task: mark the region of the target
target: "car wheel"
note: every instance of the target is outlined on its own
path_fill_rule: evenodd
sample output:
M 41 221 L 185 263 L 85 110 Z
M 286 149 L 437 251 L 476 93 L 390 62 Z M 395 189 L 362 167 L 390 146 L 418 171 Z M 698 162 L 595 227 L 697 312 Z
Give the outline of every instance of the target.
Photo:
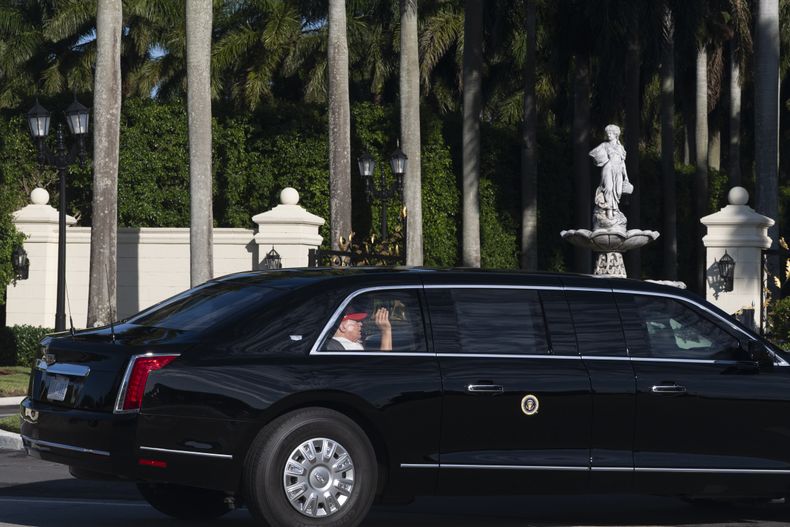
M 156 483 L 137 483 L 138 489 L 146 501 L 158 511 L 175 518 L 189 520 L 218 518 L 231 510 L 226 501 L 227 496 L 225 492 L 220 491 L 170 484 Z
M 308 527 L 351 527 L 359 525 L 367 514 L 374 498 L 377 484 L 377 469 L 375 453 L 366 435 L 357 424 L 343 414 L 324 408 L 308 408 L 280 417 L 260 432 L 252 444 L 245 461 L 244 472 L 245 501 L 254 518 L 271 526 Z

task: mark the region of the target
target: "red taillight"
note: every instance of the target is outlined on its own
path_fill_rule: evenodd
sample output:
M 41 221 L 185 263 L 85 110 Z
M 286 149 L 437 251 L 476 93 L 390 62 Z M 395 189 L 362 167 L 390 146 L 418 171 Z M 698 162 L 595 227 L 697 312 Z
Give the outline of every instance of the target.
M 167 464 L 165 461 L 140 458 L 137 463 L 142 466 L 148 466 L 156 468 L 167 468 Z
M 124 398 L 121 408 L 123 410 L 138 410 L 141 406 L 142 400 L 146 383 L 150 372 L 161 369 L 178 357 L 177 355 L 168 355 L 166 356 L 137 357 L 134 362 L 128 381 Z

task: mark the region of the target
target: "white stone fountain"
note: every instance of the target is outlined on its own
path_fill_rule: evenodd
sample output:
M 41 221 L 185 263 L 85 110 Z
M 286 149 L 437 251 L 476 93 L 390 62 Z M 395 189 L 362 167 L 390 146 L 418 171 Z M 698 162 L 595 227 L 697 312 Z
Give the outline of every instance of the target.
M 632 194 L 633 186 L 628 179 L 625 162 L 626 151 L 619 141 L 620 128 L 610 124 L 605 129 L 608 140 L 589 152 L 597 167 L 601 167 L 601 182 L 595 192 L 593 218 L 593 230 L 582 229 L 561 231 L 561 236 L 574 245 L 592 250 L 598 253 L 594 274 L 602 276 L 627 277 L 622 254 L 630 250 L 640 248 L 655 240 L 660 235 L 657 231 L 633 229 L 627 230 L 627 217 L 619 210 L 619 203 L 623 194 Z

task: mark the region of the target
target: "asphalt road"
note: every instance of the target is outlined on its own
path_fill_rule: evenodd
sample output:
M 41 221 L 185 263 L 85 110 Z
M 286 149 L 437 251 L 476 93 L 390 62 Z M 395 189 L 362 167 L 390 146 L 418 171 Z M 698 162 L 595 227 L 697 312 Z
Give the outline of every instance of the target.
M 438 498 L 421 498 L 407 506 L 375 506 L 364 527 L 412 526 L 417 527 L 521 527 L 564 526 L 585 527 L 600 526 L 623 527 L 648 526 L 721 527 L 790 526 L 790 507 L 783 505 L 698 507 L 673 498 L 619 495 L 566 497 L 555 496 L 482 498 L 478 497 Z M 140 497 L 132 484 L 111 482 L 86 482 L 71 478 L 65 467 L 28 458 L 23 453 L 0 451 L 0 526 L 73 527 L 109 526 L 118 527 L 173 525 L 173 521 L 150 508 Z M 178 522 L 185 527 L 255 526 L 246 510 L 240 509 L 214 522 Z

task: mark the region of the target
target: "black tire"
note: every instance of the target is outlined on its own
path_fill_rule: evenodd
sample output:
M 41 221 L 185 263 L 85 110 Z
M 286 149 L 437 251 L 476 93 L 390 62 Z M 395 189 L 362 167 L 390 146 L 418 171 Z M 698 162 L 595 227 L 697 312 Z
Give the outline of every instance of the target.
M 280 417 L 263 429 L 253 441 L 245 460 L 244 471 L 244 487 L 245 503 L 255 519 L 272 527 L 354 527 L 360 524 L 368 513 L 376 493 L 377 481 L 377 464 L 374 450 L 364 431 L 347 416 L 332 410 L 321 408 L 306 408 Z M 306 497 L 296 498 L 305 500 L 301 505 L 309 511 L 304 513 L 297 510 L 286 495 L 284 470 L 291 456 L 301 444 L 320 438 L 329 440 L 339 446 L 326 453 L 336 455 L 344 449 L 353 463 L 353 469 L 347 473 L 333 467 L 341 466 L 338 461 L 341 457 L 323 458 L 323 450 L 316 450 L 318 460 L 324 463 L 330 473 L 318 474 L 319 478 L 328 475 L 330 480 L 329 487 L 317 493 L 330 493 L 337 499 L 335 512 L 319 503 L 310 514 Z M 347 477 L 353 479 L 353 486 L 349 495 L 340 494 L 332 483 Z M 305 473 L 306 481 L 313 481 L 310 475 L 320 471 L 320 465 L 316 464 Z M 305 497 L 313 491 L 307 490 Z
M 187 520 L 210 519 L 217 518 L 229 512 L 230 508 L 226 502 L 226 492 L 171 484 L 157 483 L 138 483 L 137 487 L 141 494 L 148 503 L 158 511 L 175 518 Z

